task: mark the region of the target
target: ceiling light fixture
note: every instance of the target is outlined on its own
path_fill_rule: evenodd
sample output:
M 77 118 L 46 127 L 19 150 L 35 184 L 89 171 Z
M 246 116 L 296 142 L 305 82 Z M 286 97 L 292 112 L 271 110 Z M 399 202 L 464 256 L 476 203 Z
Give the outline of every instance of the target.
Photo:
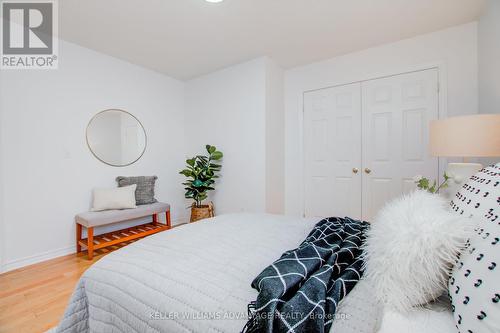
M 213 3 L 219 3 L 225 0 L 205 0 L 206 2 Z

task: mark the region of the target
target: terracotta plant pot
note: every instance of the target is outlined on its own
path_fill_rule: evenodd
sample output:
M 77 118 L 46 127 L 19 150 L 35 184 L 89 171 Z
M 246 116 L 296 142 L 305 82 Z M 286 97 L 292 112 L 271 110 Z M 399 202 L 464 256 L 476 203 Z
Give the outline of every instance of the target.
M 213 204 L 211 203 L 207 205 L 195 206 L 194 203 L 191 209 L 191 215 L 190 222 L 195 222 L 204 219 L 212 217 L 214 217 L 214 213 Z

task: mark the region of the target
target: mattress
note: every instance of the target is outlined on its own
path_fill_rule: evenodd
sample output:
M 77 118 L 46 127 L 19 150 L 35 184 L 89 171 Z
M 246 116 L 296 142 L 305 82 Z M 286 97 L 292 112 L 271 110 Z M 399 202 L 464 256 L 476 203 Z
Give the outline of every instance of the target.
M 297 247 L 319 219 L 305 219 L 268 215 L 235 214 L 221 216 L 208 220 L 175 228 L 143 239 L 106 256 L 89 268 L 80 279 L 57 331 L 66 332 L 240 332 L 247 320 L 247 304 L 257 298 L 257 291 L 251 288 L 251 282 L 259 273 L 285 251 Z

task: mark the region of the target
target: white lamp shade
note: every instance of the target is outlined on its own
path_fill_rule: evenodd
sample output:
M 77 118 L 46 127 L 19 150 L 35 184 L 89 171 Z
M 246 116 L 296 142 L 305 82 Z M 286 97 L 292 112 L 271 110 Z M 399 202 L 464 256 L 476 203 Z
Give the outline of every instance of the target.
M 500 156 L 500 114 L 486 114 L 482 115 L 478 115 L 454 117 L 440 120 L 431 121 L 430 128 L 430 151 L 433 156 L 454 157 L 493 157 Z

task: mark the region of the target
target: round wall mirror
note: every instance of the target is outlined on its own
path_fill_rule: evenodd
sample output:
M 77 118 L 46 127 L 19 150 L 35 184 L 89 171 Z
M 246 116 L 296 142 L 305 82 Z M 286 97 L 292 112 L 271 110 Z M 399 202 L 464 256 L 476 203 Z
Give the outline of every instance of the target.
M 88 146 L 94 156 L 102 162 L 112 166 L 126 166 L 134 163 L 141 158 L 145 151 L 147 142 L 146 133 L 143 126 L 138 119 L 131 114 L 125 111 L 117 109 L 111 109 L 100 112 L 91 119 L 87 127 L 86 136 Z

